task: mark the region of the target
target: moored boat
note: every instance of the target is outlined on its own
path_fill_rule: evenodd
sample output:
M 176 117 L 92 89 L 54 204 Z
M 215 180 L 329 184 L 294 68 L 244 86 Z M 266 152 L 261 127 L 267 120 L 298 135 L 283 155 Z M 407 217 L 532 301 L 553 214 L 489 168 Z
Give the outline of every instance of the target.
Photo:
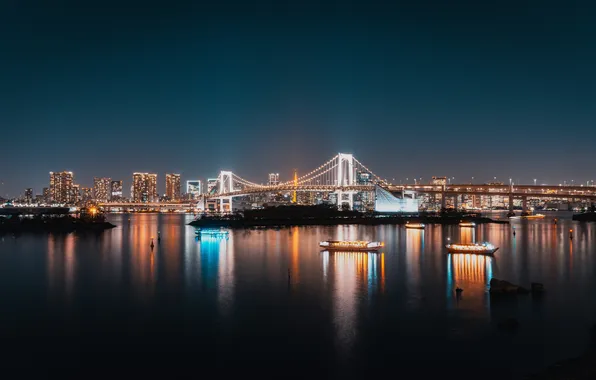
M 469 221 L 463 221 L 459 223 L 460 228 L 461 227 L 474 227 L 477 225 L 473 222 Z
M 321 241 L 319 245 L 327 250 L 340 251 L 375 251 L 379 249 L 385 245 L 381 242 L 359 241 L 343 241 L 331 240 L 329 241 Z
M 200 229 L 196 229 L 194 233 L 198 236 L 208 236 L 223 237 L 228 236 L 229 232 L 226 230 L 214 228 L 204 228 Z
M 534 214 L 530 215 L 522 216 L 523 219 L 544 219 L 545 217 L 545 215 L 543 214 Z
M 486 242 L 482 243 L 473 243 L 451 244 L 447 244 L 446 247 L 449 253 L 463 253 L 486 254 L 492 254 L 498 250 L 499 248 L 489 243 Z
M 425 224 L 423 223 L 411 223 L 407 222 L 405 226 L 408 229 L 425 229 Z

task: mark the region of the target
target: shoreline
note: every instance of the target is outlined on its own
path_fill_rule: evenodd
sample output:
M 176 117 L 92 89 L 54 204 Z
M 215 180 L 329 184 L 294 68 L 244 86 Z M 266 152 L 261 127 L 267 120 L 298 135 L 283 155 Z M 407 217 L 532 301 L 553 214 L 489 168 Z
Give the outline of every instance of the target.
M 391 217 L 357 217 L 307 218 L 266 218 L 254 219 L 240 218 L 238 219 L 214 218 L 197 219 L 187 224 L 194 227 L 216 227 L 239 228 L 266 227 L 317 226 L 315 225 L 327 226 L 347 224 L 366 225 L 404 225 L 408 222 L 429 224 L 452 225 L 457 225 L 463 220 L 480 224 L 494 223 L 497 224 L 509 224 L 509 220 L 495 220 L 484 217 L 454 217 L 450 216 L 438 217 L 405 217 L 401 216 Z

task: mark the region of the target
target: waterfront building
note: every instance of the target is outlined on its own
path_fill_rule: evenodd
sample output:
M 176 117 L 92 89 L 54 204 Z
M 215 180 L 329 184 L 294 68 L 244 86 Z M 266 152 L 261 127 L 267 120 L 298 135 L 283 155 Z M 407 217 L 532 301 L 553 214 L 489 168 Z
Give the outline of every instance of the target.
M 133 180 L 132 189 L 131 193 L 133 202 L 153 202 L 158 201 L 157 184 L 157 174 L 145 173 L 133 173 Z
M 270 173 L 269 176 L 268 185 L 271 186 L 275 186 L 279 185 L 279 173 Z
M 26 188 L 25 191 L 24 195 L 25 201 L 27 204 L 31 204 L 33 200 L 33 189 L 31 188 Z
M 83 187 L 80 189 L 81 195 L 81 201 L 85 203 L 90 202 L 93 200 L 93 188 L 89 187 Z
M 166 190 L 166 194 L 165 195 L 167 199 L 172 201 L 176 201 L 180 200 L 181 190 L 181 179 L 180 174 L 166 174 L 165 180 L 166 180 L 165 186 Z
M 115 201 L 117 201 L 122 200 L 123 194 L 123 184 L 122 180 L 112 180 L 110 186 L 110 200 Z
M 42 189 L 42 193 L 43 203 L 47 204 L 51 203 L 51 197 L 50 190 L 47 186 Z
M 447 185 L 447 177 L 441 177 L 433 176 L 432 179 L 432 185 L 437 186 L 443 186 Z
M 73 172 L 67 171 L 63 171 L 61 172 L 50 172 L 50 184 L 49 188 L 50 196 L 50 201 L 54 203 L 67 204 L 73 204 L 73 179 L 74 177 Z
M 104 178 L 94 177 L 94 198 L 96 202 L 100 202 L 102 203 L 107 202 L 110 198 L 111 182 L 111 178 Z
M 80 189 L 80 185 L 78 184 L 73 184 L 72 189 L 72 203 L 75 204 L 79 202 L 81 198 Z
M 190 200 L 191 199 L 197 199 L 201 194 L 202 193 L 201 182 L 200 180 L 188 180 L 186 183 L 186 193 Z

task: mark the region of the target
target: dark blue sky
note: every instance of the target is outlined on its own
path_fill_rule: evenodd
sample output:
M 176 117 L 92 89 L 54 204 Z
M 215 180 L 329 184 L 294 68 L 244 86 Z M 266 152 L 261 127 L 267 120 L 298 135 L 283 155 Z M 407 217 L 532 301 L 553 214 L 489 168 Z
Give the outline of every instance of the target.
M 487 180 L 495 176 L 507 182 L 509 177 L 528 183 L 537 177 L 539 182 L 585 181 L 595 179 L 596 107 L 596 7 L 593 2 L 509 1 L 409 1 L 405 2 L 339 1 L 328 5 L 307 1 L 212 2 L 219 5 L 202 5 L 197 1 L 169 1 L 160 6 L 152 2 L 3 0 L 0 4 L 0 122 L 3 138 L 0 153 L 0 195 L 17 195 L 26 187 L 47 187 L 49 171 L 72 170 L 81 185 L 91 185 L 93 176 L 107 176 L 130 183 L 133 170 L 157 172 L 162 192 L 165 172 L 180 172 L 184 179 L 214 177 L 220 169 L 229 169 L 248 179 L 261 182 L 271 170 L 288 179 L 294 167 L 307 172 L 339 152 L 352 153 L 381 176 L 400 179 L 440 175 Z

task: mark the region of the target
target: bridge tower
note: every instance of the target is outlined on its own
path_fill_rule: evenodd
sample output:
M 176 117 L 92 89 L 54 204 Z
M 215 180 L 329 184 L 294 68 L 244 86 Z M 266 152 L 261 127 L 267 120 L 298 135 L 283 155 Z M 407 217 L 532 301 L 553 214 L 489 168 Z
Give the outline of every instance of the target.
M 353 210 L 353 197 L 356 192 L 351 190 L 345 190 L 342 188 L 353 186 L 355 183 L 354 159 L 352 154 L 338 153 L 337 178 L 337 189 L 335 192 L 337 195 L 337 206 L 341 209 L 344 203 L 347 203 L 350 210 Z
M 294 169 L 294 186 L 298 187 L 298 182 L 297 169 Z M 297 192 L 295 189 L 292 194 L 292 203 L 296 204 L 297 202 Z
M 219 187 L 219 193 L 222 194 L 229 193 L 234 191 L 233 180 L 233 173 L 230 171 L 221 171 L 218 177 Z M 220 213 L 226 212 L 226 205 L 228 205 L 228 211 L 232 213 L 232 196 L 226 197 L 220 197 L 219 208 Z

